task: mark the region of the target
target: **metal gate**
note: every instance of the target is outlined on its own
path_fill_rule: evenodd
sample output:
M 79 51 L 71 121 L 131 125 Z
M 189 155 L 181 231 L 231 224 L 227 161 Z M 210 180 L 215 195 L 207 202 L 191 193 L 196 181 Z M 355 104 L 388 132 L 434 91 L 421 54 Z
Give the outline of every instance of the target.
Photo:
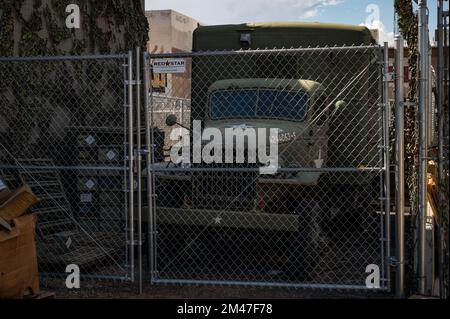
M 67 265 L 75 264 L 80 268 L 80 279 L 89 277 L 123 279 L 133 278 L 133 257 L 129 248 L 132 210 L 133 195 L 130 186 L 132 180 L 130 156 L 133 149 L 133 112 L 131 101 L 132 55 L 120 55 L 0 58 L 0 177 L 12 190 L 26 183 L 42 201 L 33 210 L 38 214 L 36 230 L 39 272 L 46 275 L 65 275 Z
M 151 281 L 155 283 L 192 283 L 363 289 L 372 288 L 389 289 L 389 219 L 385 217 L 385 210 L 389 211 L 388 130 L 386 50 L 378 46 L 353 46 L 347 47 L 157 54 L 144 54 L 146 69 L 145 76 L 148 122 L 148 143 L 153 149 L 147 157 L 149 166 L 147 218 L 148 223 Z M 265 164 L 251 147 L 250 141 L 256 134 L 258 142 L 265 139 L 278 146 L 276 165 L 269 166 L 271 173 L 261 173 Z M 370 283 L 369 274 L 380 272 L 380 285 Z M 244 133 L 241 145 L 233 134 Z M 269 128 L 278 129 L 278 134 L 268 136 Z M 268 153 L 269 146 L 257 145 Z

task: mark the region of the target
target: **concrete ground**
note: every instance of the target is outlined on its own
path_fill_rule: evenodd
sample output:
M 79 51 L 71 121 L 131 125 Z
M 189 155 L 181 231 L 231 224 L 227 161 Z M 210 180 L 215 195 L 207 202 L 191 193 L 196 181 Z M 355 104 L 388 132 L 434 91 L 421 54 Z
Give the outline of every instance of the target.
M 67 289 L 63 279 L 54 279 L 46 281 L 42 288 L 44 290 L 54 292 L 57 299 L 389 299 L 394 297 L 388 293 L 364 291 L 357 292 L 348 290 L 310 289 L 301 289 L 279 288 L 255 287 L 215 286 L 161 285 L 152 285 L 145 283 L 143 286 L 143 293 L 138 295 L 137 285 L 126 282 L 81 282 L 81 289 Z

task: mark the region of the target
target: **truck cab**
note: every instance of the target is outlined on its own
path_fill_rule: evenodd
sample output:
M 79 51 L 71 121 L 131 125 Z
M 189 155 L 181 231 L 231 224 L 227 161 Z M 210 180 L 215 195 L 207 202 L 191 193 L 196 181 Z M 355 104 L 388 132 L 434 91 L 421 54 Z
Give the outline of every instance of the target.
M 349 174 L 342 178 L 329 172 L 337 168 L 368 166 L 379 160 L 377 147 L 370 147 L 371 152 L 363 152 L 378 141 L 377 108 L 372 106 L 378 105 L 378 65 L 372 51 L 353 51 L 345 47 L 355 45 L 369 46 L 375 43 L 367 27 L 313 23 L 264 23 L 200 27 L 194 32 L 193 53 L 189 58 L 192 62 L 190 108 L 191 123 L 197 120 L 202 122 L 201 133 L 210 128 L 220 132 L 223 139 L 228 128 L 277 129 L 278 160 L 277 169 L 273 174 L 260 174 L 257 166 L 249 161 L 229 163 L 191 163 L 186 170 L 176 170 L 184 165 L 170 162 L 155 163 L 153 167 L 166 167 L 154 172 L 156 195 L 156 224 L 167 225 L 167 233 L 183 233 L 185 228 L 195 233 L 208 229 L 214 236 L 226 234 L 229 229 L 236 237 L 236 241 L 258 239 L 256 234 L 278 237 L 285 249 L 285 266 L 306 275 L 315 264 L 324 238 L 322 228 L 352 210 L 359 216 L 365 212 L 355 205 L 367 208 L 366 202 L 372 200 L 372 194 L 358 192 L 361 183 L 372 183 L 372 174 L 365 180 L 360 176 Z M 301 50 L 275 50 L 300 47 L 313 49 Z M 341 51 L 327 49 L 334 46 L 344 47 Z M 167 125 L 176 125 L 173 115 Z M 353 157 L 348 156 L 348 147 L 352 147 Z M 358 85 L 349 85 L 359 76 Z M 191 131 L 191 144 L 196 141 Z M 237 146 L 231 141 L 233 149 L 237 152 Z M 244 153 L 250 149 L 244 147 Z
M 327 149 L 327 125 L 328 121 L 327 98 L 324 88 L 320 83 L 314 81 L 297 79 L 268 79 L 238 79 L 220 80 L 212 84 L 208 91 L 206 108 L 207 112 L 204 123 L 205 128 L 218 128 L 225 137 L 224 129 L 232 127 L 246 127 L 267 129 L 278 128 L 278 168 L 320 168 L 326 159 Z M 261 180 L 267 183 L 271 181 L 275 183 L 282 179 L 289 179 L 290 183 L 297 184 L 316 184 L 319 175 L 306 172 L 294 174 L 285 174 L 281 173 L 262 175 Z

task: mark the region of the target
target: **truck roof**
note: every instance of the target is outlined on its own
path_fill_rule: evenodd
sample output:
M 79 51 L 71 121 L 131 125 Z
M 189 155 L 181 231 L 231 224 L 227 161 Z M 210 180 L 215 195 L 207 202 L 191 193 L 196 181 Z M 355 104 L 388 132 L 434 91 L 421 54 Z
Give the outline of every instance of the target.
M 208 90 L 208 94 L 218 90 L 239 89 L 260 88 L 264 88 L 284 90 L 290 91 L 301 90 L 311 95 L 319 91 L 324 90 L 323 86 L 319 83 L 311 80 L 295 79 L 255 78 L 250 78 L 246 79 L 232 79 L 220 80 L 215 82 L 210 86 Z
M 375 44 L 376 42 L 369 30 L 363 26 L 359 26 L 343 24 L 320 23 L 316 22 L 309 23 L 299 22 L 272 22 L 268 23 L 253 23 L 222 25 L 204 26 L 198 27 L 194 32 L 193 47 L 193 51 L 227 50 L 275 48 L 289 48 L 325 46 L 335 46 L 366 45 Z M 250 45 L 240 42 L 240 33 L 251 33 L 251 41 Z

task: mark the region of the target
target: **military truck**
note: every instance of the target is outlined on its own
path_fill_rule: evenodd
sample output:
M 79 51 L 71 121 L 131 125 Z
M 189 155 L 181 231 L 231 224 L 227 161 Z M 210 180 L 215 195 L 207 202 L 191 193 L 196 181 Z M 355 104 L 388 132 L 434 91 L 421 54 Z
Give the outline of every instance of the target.
M 377 63 L 373 51 L 354 51 L 350 48 L 341 50 L 327 50 L 322 48 L 376 44 L 367 27 L 314 23 L 263 23 L 235 25 L 202 26 L 195 30 L 193 40 L 193 52 L 214 51 L 211 55 L 193 55 L 192 63 L 191 120 L 202 120 L 203 128 L 218 128 L 221 132 L 230 127 L 279 128 L 279 173 L 260 176 L 254 163 L 192 164 L 190 172 L 169 169 L 182 166 L 170 162 L 156 163 L 155 167 L 166 167 L 168 171 L 156 170 L 156 219 L 159 224 L 188 228 L 234 229 L 266 233 L 282 233 L 288 256 L 285 266 L 304 276 L 314 266 L 323 231 L 341 215 L 360 206 L 370 205 L 371 198 L 367 193 L 368 187 L 361 186 L 377 182 L 373 175 L 365 176 L 350 173 L 343 177 L 320 168 L 375 167 L 379 160 L 377 149 L 379 130 L 377 119 L 378 83 Z M 292 48 L 319 48 L 311 51 L 272 51 L 271 49 Z M 173 116 L 168 118 L 167 125 L 176 125 Z M 252 49 L 267 49 L 257 53 Z

